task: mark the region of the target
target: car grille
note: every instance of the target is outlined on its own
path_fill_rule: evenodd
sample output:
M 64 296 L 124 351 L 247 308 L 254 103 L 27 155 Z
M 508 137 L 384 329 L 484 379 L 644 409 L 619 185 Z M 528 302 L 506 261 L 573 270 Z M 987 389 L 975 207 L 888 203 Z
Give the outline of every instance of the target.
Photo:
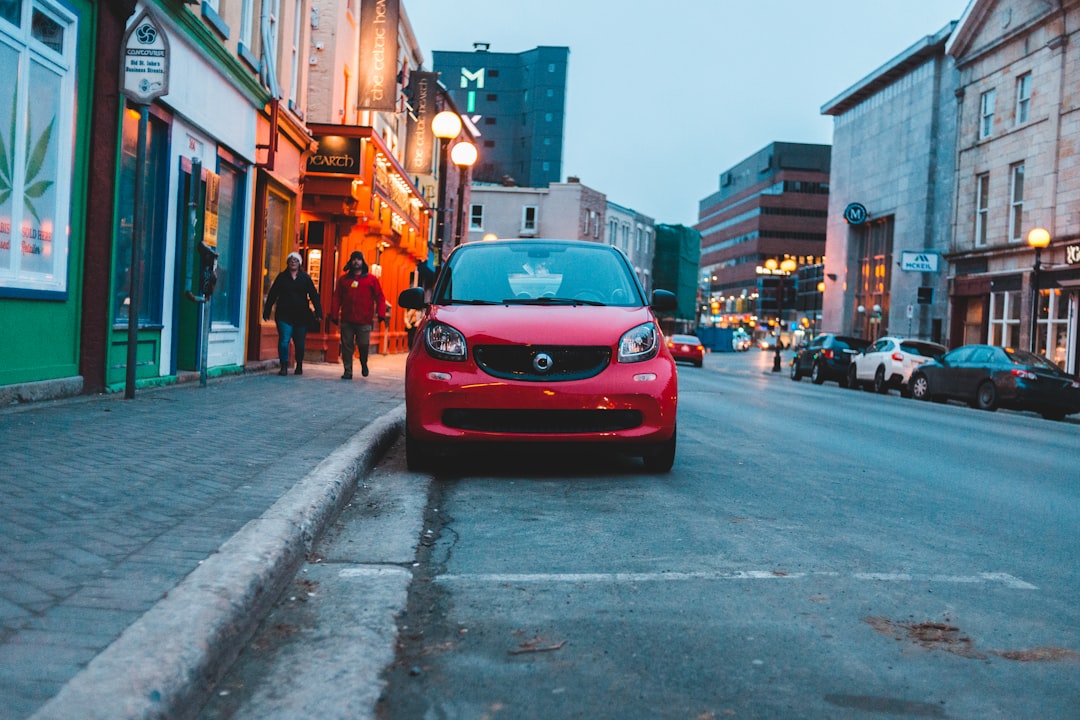
M 503 379 L 537 382 L 569 381 L 595 377 L 607 367 L 611 358 L 611 349 L 605 346 L 543 346 L 521 345 L 486 345 L 475 348 L 474 357 L 477 365 L 488 374 Z
M 516 434 L 575 434 L 609 432 L 631 429 L 640 426 L 642 422 L 642 414 L 635 410 L 531 410 L 509 409 L 448 409 L 443 412 L 443 422 L 446 426 L 464 430 Z

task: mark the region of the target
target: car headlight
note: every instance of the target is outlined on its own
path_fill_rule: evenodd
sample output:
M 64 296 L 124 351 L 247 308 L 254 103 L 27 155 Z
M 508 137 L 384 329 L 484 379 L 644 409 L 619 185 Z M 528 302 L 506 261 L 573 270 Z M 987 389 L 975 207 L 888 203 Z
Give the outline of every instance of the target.
M 654 323 L 648 322 L 633 328 L 624 333 L 620 339 L 618 349 L 618 362 L 626 363 L 639 362 L 651 359 L 657 355 L 660 344 L 660 332 Z
M 425 346 L 428 352 L 433 356 L 440 359 L 452 361 L 465 361 L 467 357 L 467 347 L 465 339 L 462 333 L 451 326 L 441 322 L 434 321 L 427 324 L 424 338 Z

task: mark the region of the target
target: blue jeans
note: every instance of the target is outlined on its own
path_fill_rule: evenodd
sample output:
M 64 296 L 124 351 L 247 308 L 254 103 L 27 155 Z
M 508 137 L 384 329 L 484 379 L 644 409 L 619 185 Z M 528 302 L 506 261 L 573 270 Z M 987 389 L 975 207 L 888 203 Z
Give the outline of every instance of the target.
M 297 362 L 302 363 L 304 356 L 307 325 L 294 325 L 278 320 L 276 324 L 279 336 L 278 351 L 281 368 L 288 368 L 289 346 L 291 340 L 293 345 Z

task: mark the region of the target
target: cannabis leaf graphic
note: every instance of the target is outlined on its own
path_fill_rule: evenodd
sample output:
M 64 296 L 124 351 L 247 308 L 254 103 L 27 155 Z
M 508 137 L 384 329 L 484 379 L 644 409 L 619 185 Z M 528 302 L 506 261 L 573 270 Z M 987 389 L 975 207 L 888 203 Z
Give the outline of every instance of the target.
M 25 206 L 39 226 L 42 222 L 32 201 L 42 197 L 49 188 L 54 184 L 54 180 L 38 179 L 43 170 L 56 119 L 55 114 L 36 141 L 27 135 L 24 201 Z M 6 138 L 0 131 L 0 204 L 7 202 L 13 191 L 15 157 L 9 149 L 13 149 L 17 114 L 17 93 L 12 99 L 12 109 Z
M 42 224 L 31 199 L 39 199 L 55 182 L 51 180 L 35 180 L 42 171 L 56 119 L 55 114 L 36 142 L 32 143 L 29 134 L 27 138 L 26 186 L 24 190 L 24 202 L 27 209 L 33 216 L 38 226 Z

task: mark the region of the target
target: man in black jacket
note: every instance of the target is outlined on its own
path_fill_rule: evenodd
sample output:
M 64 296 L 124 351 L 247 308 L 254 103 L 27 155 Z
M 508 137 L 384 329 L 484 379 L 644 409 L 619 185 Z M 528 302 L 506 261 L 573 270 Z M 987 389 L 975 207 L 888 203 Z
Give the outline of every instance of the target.
M 310 324 L 322 322 L 322 311 L 319 297 L 311 277 L 300 269 L 301 256 L 293 251 L 287 257 L 287 268 L 277 275 L 270 289 L 263 306 L 263 321 L 269 321 L 272 306 L 277 305 L 275 318 L 279 337 L 278 350 L 280 362 L 279 375 L 287 375 L 290 340 L 294 347 L 296 362 L 294 374 L 302 375 L 306 335 Z

